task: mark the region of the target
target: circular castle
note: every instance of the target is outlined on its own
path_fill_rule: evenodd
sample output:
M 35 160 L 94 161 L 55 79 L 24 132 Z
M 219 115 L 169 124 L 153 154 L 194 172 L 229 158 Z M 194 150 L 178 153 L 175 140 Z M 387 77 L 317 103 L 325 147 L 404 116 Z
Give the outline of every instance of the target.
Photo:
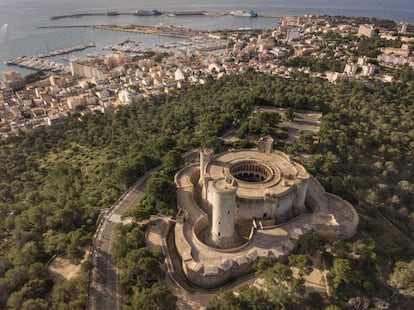
M 355 234 L 359 220 L 357 213 L 349 203 L 334 195 L 325 192 L 317 180 L 308 174 L 304 167 L 293 161 L 284 153 L 273 150 L 273 139 L 269 137 L 259 139 L 257 150 L 234 150 L 215 155 L 211 149 L 200 150 L 200 163 L 185 168 L 178 173 L 175 178 L 178 189 L 178 205 L 180 209 L 175 227 L 175 246 L 181 258 L 183 272 L 190 281 L 200 287 L 209 288 L 220 286 L 229 280 L 252 271 L 254 262 L 259 255 L 275 259 L 285 260 L 287 256 L 296 246 L 296 242 L 301 235 L 315 230 L 330 240 L 348 238 Z

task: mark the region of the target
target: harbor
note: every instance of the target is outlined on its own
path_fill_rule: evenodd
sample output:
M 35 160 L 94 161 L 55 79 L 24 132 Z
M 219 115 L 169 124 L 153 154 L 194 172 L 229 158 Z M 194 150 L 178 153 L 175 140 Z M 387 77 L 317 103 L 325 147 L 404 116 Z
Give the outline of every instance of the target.
M 68 71 L 67 66 L 57 62 L 45 59 L 45 58 L 72 53 L 72 52 L 84 50 L 96 46 L 95 43 L 90 43 L 77 45 L 72 47 L 64 48 L 35 55 L 29 56 L 20 56 L 3 62 L 7 65 L 14 65 L 34 70 L 47 71 Z
M 50 21 L 50 16 L 46 16 L 49 22 L 36 25 L 38 36 L 28 38 L 22 43 L 18 44 L 10 43 L 0 53 L 3 57 L 0 66 L 4 70 L 10 70 L 7 66 L 16 65 L 15 69 L 25 74 L 31 73 L 30 69 L 47 68 L 44 64 L 36 62 L 25 62 L 29 67 L 18 66 L 17 62 L 22 62 L 22 55 L 26 60 L 34 55 L 40 59 L 49 57 L 56 62 L 66 64 L 61 54 L 71 55 L 72 51 L 78 56 L 99 52 L 104 48 L 106 53 L 110 50 L 130 53 L 139 55 L 146 54 L 146 48 L 154 52 L 163 51 L 184 50 L 185 46 L 174 47 L 170 42 L 193 40 L 200 36 L 204 37 L 214 32 L 228 33 L 232 31 L 236 31 L 269 28 L 278 22 L 268 18 L 235 17 L 229 14 L 231 12 L 205 11 L 196 11 L 174 12 L 170 8 L 169 16 L 163 15 L 148 18 L 146 14 L 154 11 L 145 12 L 141 11 L 125 16 L 116 17 L 117 11 L 111 12 L 109 17 L 92 16 L 76 19 L 63 19 L 59 21 Z M 89 42 L 94 41 L 97 45 L 91 48 L 91 52 L 74 49 L 81 42 Z M 136 46 L 132 44 L 123 44 L 119 46 L 115 45 L 127 39 L 142 43 Z M 194 52 L 217 50 L 216 47 L 198 48 L 193 48 Z M 72 50 L 62 48 L 61 43 L 63 39 L 70 46 L 74 45 Z M 12 28 L 8 28 L 5 34 L 10 35 Z M 193 21 L 199 21 L 196 26 Z M 165 45 L 163 48 L 157 44 Z
M 102 49 L 108 51 L 117 51 L 127 53 L 141 53 L 143 54 L 151 52 L 151 50 L 146 48 L 141 47 L 139 44 L 143 42 L 137 42 L 128 39 L 118 44 L 114 44 L 103 47 Z
M 18 57 L 12 60 L 7 62 L 8 65 L 15 65 L 26 68 L 34 70 L 42 71 L 63 72 L 69 72 L 69 68 L 65 65 L 54 61 L 42 59 L 37 56 L 32 56 L 28 57 L 22 56 L 23 57 Z

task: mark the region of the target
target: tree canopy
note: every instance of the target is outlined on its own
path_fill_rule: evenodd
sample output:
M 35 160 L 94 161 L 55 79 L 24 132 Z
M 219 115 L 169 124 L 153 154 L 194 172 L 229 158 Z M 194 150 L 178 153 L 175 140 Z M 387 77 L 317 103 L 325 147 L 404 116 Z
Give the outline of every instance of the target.
M 263 105 L 285 108 L 314 110 L 323 112 L 320 129 L 320 143 L 313 148 L 307 168 L 320 180 L 326 190 L 340 195 L 355 205 L 360 215 L 363 238 L 370 238 L 375 246 L 376 260 L 365 255 L 369 245 L 354 251 L 376 264 L 392 265 L 398 261 L 411 261 L 414 256 L 413 236 L 414 189 L 414 125 L 413 116 L 414 85 L 411 68 L 403 68 L 400 81 L 381 85 L 343 82 L 333 85 L 319 79 L 295 73 L 288 79 L 248 71 L 244 74 L 229 76 L 205 84 L 185 89 L 176 95 L 163 98 L 154 98 L 126 107 L 113 114 L 93 114 L 70 118 L 68 122 L 51 127 L 40 127 L 0 142 L 0 302 L 0 307 L 5 308 L 8 302 L 20 304 L 43 304 L 33 296 L 26 295 L 27 287 L 40 286 L 38 299 L 47 301 L 49 306 L 55 305 L 54 299 L 48 297 L 54 288 L 44 285 L 50 277 L 46 274 L 28 275 L 32 266 L 39 263 L 44 265 L 55 254 L 68 254 L 75 262 L 79 260 L 95 229 L 95 224 L 100 211 L 111 206 L 128 187 L 147 171 L 166 161 L 171 168 L 178 168 L 178 155 L 173 150 L 179 152 L 210 144 L 223 148 L 223 141 L 218 138 L 230 129 L 246 128 L 257 136 L 275 128 L 277 116 L 256 112 L 249 117 L 253 107 Z M 168 174 L 157 175 L 148 192 L 154 194 L 145 200 L 138 215 L 143 216 L 162 210 L 167 213 L 175 207 L 168 204 L 174 201 L 172 181 Z M 384 266 L 380 266 L 376 286 L 388 275 Z M 311 252 L 321 245 L 310 243 L 304 244 Z M 366 283 L 373 283 L 374 279 L 367 277 Z M 360 264 L 351 262 L 353 269 Z M 387 287 L 379 286 L 382 290 L 387 291 Z

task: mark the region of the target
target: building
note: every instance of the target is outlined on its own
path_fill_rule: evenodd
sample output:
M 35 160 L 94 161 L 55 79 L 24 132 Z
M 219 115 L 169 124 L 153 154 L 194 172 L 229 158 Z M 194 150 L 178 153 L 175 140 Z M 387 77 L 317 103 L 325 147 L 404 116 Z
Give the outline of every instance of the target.
M 359 57 L 357 61 L 358 66 L 362 66 L 366 65 L 368 58 L 369 57 L 364 56 L 363 57 Z
M 86 61 L 82 60 L 79 60 L 75 61 L 70 61 L 70 67 L 71 73 L 73 76 L 77 75 L 88 78 L 105 79 L 110 76 L 109 72 L 108 72 L 102 68 L 101 68 L 96 64 Z
M 19 72 L 15 71 L 7 70 L 6 71 L 2 71 L 2 77 L 5 85 L 10 88 L 14 90 L 18 90 L 24 88 L 25 84 L 25 80 L 24 79 Z
M 342 78 L 342 73 L 336 72 L 326 72 L 327 80 L 331 83 L 336 83 L 336 81 Z
M 134 90 L 130 89 L 122 89 L 118 94 L 118 99 L 121 104 L 131 104 L 134 100 L 138 100 L 142 99 L 142 94 L 137 94 Z
M 374 25 L 370 25 L 364 24 L 359 26 L 358 33 L 357 32 L 358 37 L 364 36 L 369 38 L 373 38 L 375 36 L 376 32 Z
M 49 77 L 50 85 L 53 86 L 57 86 L 61 88 L 66 86 L 66 79 L 64 77 L 53 74 Z
M 212 237 L 217 246 L 222 247 L 231 246 L 234 238 L 235 217 L 250 220 L 254 218 L 259 218 L 275 222 L 282 222 L 299 214 L 305 212 L 304 199 L 306 195 L 307 183 L 309 179 L 309 175 L 302 166 L 290 161 L 288 157 L 282 153 L 272 152 L 273 138 L 262 138 L 258 143 L 258 151 L 244 151 L 235 156 L 235 152 L 218 154 L 212 162 L 212 153 L 209 149 L 201 153 L 200 166 L 200 184 L 202 188 L 202 196 L 208 203 L 212 210 Z M 232 164 L 222 164 L 230 161 Z
M 363 65 L 362 68 L 361 75 L 365 76 L 369 76 L 374 74 L 376 69 L 377 69 L 377 66 L 376 66 L 372 64 L 365 64 L 367 65 Z
M 58 114 L 52 115 L 46 118 L 47 125 L 51 126 L 56 124 L 61 123 L 69 119 L 66 113 L 60 113 Z
M 109 70 L 111 70 L 120 66 L 127 63 L 131 62 L 132 58 L 132 57 L 124 53 L 118 52 L 117 52 L 112 55 L 107 55 L 104 59 L 104 64 L 106 65 L 106 69 Z
M 175 72 L 174 73 L 174 80 L 177 81 L 181 81 L 185 80 L 185 76 L 183 72 L 180 68 L 177 68 Z
M 97 104 L 97 98 L 91 94 L 87 93 L 88 94 L 82 94 L 77 96 L 73 96 L 67 97 L 67 103 L 68 109 L 74 110 L 80 106 L 93 105 Z
M 288 30 L 287 28 L 286 38 L 287 42 L 296 41 L 298 41 L 300 38 L 300 29 L 296 28 L 289 28 Z
M 175 248 L 181 258 L 181 265 L 183 272 L 191 284 L 205 288 L 217 287 L 232 279 L 251 272 L 257 257 L 262 256 L 283 261 L 296 246 L 297 241 L 301 235 L 314 231 L 331 240 L 351 238 L 355 233 L 359 222 L 359 216 L 351 205 L 337 196 L 325 192 L 319 182 L 308 173 L 304 167 L 293 161 L 285 154 L 279 151 L 273 150 L 273 139 L 269 137 L 259 139 L 257 149 L 248 149 L 230 150 L 216 155 L 211 149 L 200 150 L 200 162 L 189 166 L 178 172 L 175 178 L 178 189 L 177 202 L 179 209 L 174 225 L 174 245 L 166 244 Z
M 401 27 L 399 32 L 402 34 L 406 34 L 407 32 L 407 24 L 403 23 L 401 23 Z
M 358 65 L 354 63 L 348 63 L 345 65 L 344 72 L 345 73 L 351 75 L 355 75 L 357 71 L 358 67 Z

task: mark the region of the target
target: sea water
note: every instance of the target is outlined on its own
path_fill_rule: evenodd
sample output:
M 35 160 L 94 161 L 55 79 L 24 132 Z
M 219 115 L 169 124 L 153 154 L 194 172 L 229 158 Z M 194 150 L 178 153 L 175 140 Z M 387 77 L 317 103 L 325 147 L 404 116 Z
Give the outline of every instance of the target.
M 50 20 L 52 16 L 80 13 L 105 13 L 109 11 L 127 12 L 132 13 L 136 10 L 155 9 L 164 12 L 209 10 L 211 11 L 254 10 L 259 13 L 272 13 L 282 15 L 324 14 L 331 15 L 382 17 L 403 22 L 414 23 L 414 0 L 408 0 L 301 0 L 258 0 L 254 1 L 240 0 L 214 0 L 210 1 L 194 0 L 190 3 L 186 0 L 134 0 L 69 0 L 0 0 L 0 72 L 7 69 L 18 70 L 25 74 L 32 71 L 4 65 L 4 61 L 19 56 L 27 56 L 90 42 L 96 42 L 96 47 L 76 54 L 100 52 L 102 47 L 129 39 L 142 42 L 142 47 L 151 47 L 156 43 L 169 42 L 172 38 L 150 35 L 106 31 L 89 28 L 37 28 L 43 26 L 85 25 L 104 24 L 129 24 L 156 25 L 160 23 L 178 25 L 194 29 L 251 28 L 275 28 L 279 22 L 279 18 L 257 18 L 226 16 L 217 17 L 199 16 L 185 16 L 177 17 L 159 16 L 141 17 L 129 15 L 109 16 L 92 16 L 77 18 L 68 18 L 57 20 Z

